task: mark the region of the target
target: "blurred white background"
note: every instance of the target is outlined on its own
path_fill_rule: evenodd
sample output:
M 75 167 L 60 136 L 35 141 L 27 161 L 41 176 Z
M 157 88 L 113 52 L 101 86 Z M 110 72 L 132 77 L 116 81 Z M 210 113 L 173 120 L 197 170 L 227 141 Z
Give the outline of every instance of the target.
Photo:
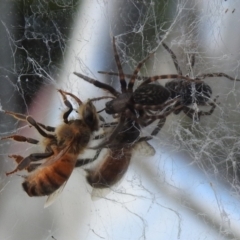
M 200 123 L 193 124 L 183 115 L 169 116 L 163 129 L 151 142 L 157 152 L 154 157 L 144 158 L 136 154 L 128 171 L 121 183 L 113 188 L 108 195 L 95 201 L 91 199 L 91 187 L 85 182 L 85 172 L 81 169 L 76 169 L 70 178 L 62 194 L 56 202 L 47 209 L 43 209 L 45 198 L 30 198 L 21 188 L 22 178 L 17 175 L 6 177 L 4 173 L 15 167 L 7 156 L 11 153 L 26 155 L 35 151 L 42 151 L 36 147 L 18 143 L 1 142 L 1 151 L 2 161 L 0 193 L 1 211 L 0 239 L 64 239 L 175 239 L 240 239 L 239 221 L 240 213 L 238 174 L 231 177 L 233 167 L 227 164 L 226 157 L 233 153 L 230 162 L 237 164 L 238 149 L 230 145 L 231 141 L 237 144 L 239 137 L 232 126 L 237 126 L 239 110 L 239 84 L 223 78 L 206 80 L 213 90 L 213 96 L 220 95 L 219 100 L 220 104 L 212 116 L 202 117 Z M 239 16 L 240 6 L 237 1 L 189 1 L 185 0 L 171 1 L 99 1 L 91 0 L 72 5 L 63 1 L 53 1 L 69 17 L 69 9 L 74 8 L 69 35 L 59 35 L 65 44 L 59 69 L 52 75 L 26 53 L 30 64 L 38 75 L 42 74 L 46 79 L 33 96 L 29 105 L 25 102 L 26 98 L 21 84 L 23 73 L 8 65 L 2 67 L 2 81 L 10 86 L 5 87 L 9 93 L 7 97 L 1 92 L 1 104 L 3 108 L 20 112 L 16 106 L 22 102 L 27 112 L 40 122 L 55 126 L 61 122 L 61 113 L 65 107 L 55 89 L 61 88 L 76 94 L 83 100 L 102 95 L 103 91 L 83 81 L 72 74 L 75 70 L 101 81 L 105 81 L 119 88 L 118 80 L 99 75 L 98 70 L 116 70 L 112 48 L 112 35 L 117 37 L 118 48 L 126 72 L 130 73 L 139 61 L 158 45 L 157 41 L 159 36 L 176 52 L 181 66 L 187 74 L 187 57 L 194 52 L 196 56 L 195 75 L 207 72 L 224 72 L 239 79 L 239 51 L 240 47 Z M 25 24 L 24 35 L 28 40 L 42 38 L 45 46 L 56 38 L 50 29 L 48 33 L 41 34 L 37 19 L 48 6 L 47 2 L 30 1 L 23 2 L 20 9 L 32 9 L 33 21 L 28 11 L 24 11 L 25 23 L 33 23 L 35 35 L 29 35 Z M 160 46 L 158 52 L 143 69 L 146 75 L 176 73 L 170 56 Z M 10 47 L 6 56 L 18 60 L 13 47 L 19 44 L 9 32 L 10 23 L 2 19 L 4 45 Z M 12 124 L 15 128 L 2 130 L 2 135 L 9 135 L 16 131 L 24 135 L 39 138 L 35 131 L 27 126 Z M 15 73 L 20 83 L 9 80 L 6 76 Z M 47 50 L 50 56 L 55 51 L 52 46 Z M 225 140 L 224 130 L 229 134 L 229 142 Z M 6 120 L 3 115 L 1 125 L 6 127 Z M 12 101 L 17 93 L 22 97 L 18 100 Z M 18 48 L 25 48 L 25 43 L 21 42 Z M 143 129 L 144 135 L 149 134 L 149 129 Z M 7 105 L 11 98 L 12 104 Z M 229 111 L 227 119 L 225 112 Z M 55 19 L 48 18 L 54 23 Z

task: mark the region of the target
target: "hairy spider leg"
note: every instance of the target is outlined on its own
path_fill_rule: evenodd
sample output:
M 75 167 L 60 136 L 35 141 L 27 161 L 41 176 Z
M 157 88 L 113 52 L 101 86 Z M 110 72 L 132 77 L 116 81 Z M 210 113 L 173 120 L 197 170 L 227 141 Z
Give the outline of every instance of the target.
M 210 73 L 202 74 L 197 76 L 196 79 L 201 79 L 199 80 L 209 77 L 225 77 L 229 79 L 229 80 L 236 81 L 240 81 L 240 79 L 234 78 L 224 73 L 218 72 L 220 73 Z
M 156 50 L 151 53 L 144 59 L 140 62 L 139 62 L 132 75 L 128 84 L 128 91 L 133 92 L 133 87 L 138 74 L 141 68 L 146 61 L 155 54 Z
M 131 116 L 131 118 L 135 121 L 139 123 L 143 126 L 145 127 L 152 123 L 154 121 L 158 119 L 162 119 L 167 117 L 169 115 L 176 110 L 180 109 L 181 107 L 182 109 L 182 105 L 178 105 L 176 106 L 175 106 L 169 109 L 158 115 L 149 115 L 145 113 L 141 116 L 141 119 L 140 119 L 135 116 Z M 150 121 L 147 122 L 143 122 L 140 120 L 146 120 L 145 119 Z M 131 114 L 128 111 L 127 109 L 127 114 Z
M 170 49 L 166 43 L 162 42 L 163 47 L 165 48 L 170 55 L 172 59 L 175 66 L 176 70 L 179 75 L 183 75 L 182 71 L 179 65 L 176 54 Z M 195 55 L 193 54 L 191 54 L 190 59 L 190 68 L 193 68 L 195 64 Z
M 218 72 L 220 73 L 208 73 L 199 75 L 194 79 L 203 79 L 209 77 L 225 77 L 229 79 L 229 80 L 236 81 L 240 81 L 240 79 L 234 78 L 224 73 Z M 175 67 L 179 75 L 182 75 L 182 72 L 179 66 L 177 58 L 173 51 L 164 43 L 162 41 L 162 43 L 164 47 L 169 53 L 170 54 L 175 65 Z M 195 56 L 194 53 L 191 57 L 190 61 L 191 67 L 194 67 L 195 63 Z
M 177 58 L 175 54 L 168 46 L 168 45 L 163 42 L 162 43 L 163 46 L 170 55 L 172 59 L 175 66 L 176 70 L 178 74 L 179 75 L 183 75 L 182 71 L 179 65 Z
M 130 78 L 130 80 L 128 84 L 128 88 L 126 90 L 126 86 L 125 75 L 123 71 L 119 56 L 117 50 L 115 41 L 115 37 L 113 37 L 113 45 L 115 60 L 117 65 L 118 71 L 117 77 L 118 76 L 119 76 L 121 88 L 122 93 L 125 93 L 126 91 L 133 92 L 133 88 L 135 81 L 135 80 L 137 77 L 138 73 L 143 65 L 149 58 L 155 54 L 156 50 L 151 53 L 145 58 L 140 62 L 138 64 Z
M 137 75 L 139 71 L 142 66 L 143 63 L 155 53 L 154 51 L 153 53 L 152 53 L 139 63 L 137 67 L 132 75 L 130 74 L 125 74 L 126 77 L 130 79 L 134 79 L 131 87 L 129 85 L 128 87 L 132 88 L 134 83 L 135 79 L 140 80 L 147 80 L 149 77 L 142 76 L 144 77 L 137 76 Z M 183 75 L 183 74 L 180 67 L 176 56 L 174 52 L 163 42 L 162 43 L 163 46 L 171 56 L 172 59 L 178 74 L 179 75 Z M 118 76 L 120 75 L 118 73 L 102 71 L 98 71 L 98 73 L 102 74 Z M 133 81 L 130 80 L 129 84 Z M 162 40 L 161 37 L 160 40 Z
M 151 77 L 154 78 L 155 80 L 152 79 L 150 82 L 149 77 L 144 76 L 140 77 L 141 76 L 136 76 L 136 79 L 145 81 L 140 85 L 140 86 L 148 83 L 153 81 L 164 79 L 172 79 L 176 78 L 181 79 L 186 79 L 184 80 L 195 82 L 194 80 L 200 80 L 209 77 L 225 77 L 233 81 L 240 81 L 240 79 L 236 78 L 234 78 L 224 73 L 218 72 L 220 73 L 211 73 L 201 74 L 195 77 L 195 79 L 192 79 L 186 76 L 183 76 L 183 74 L 181 70 L 176 56 L 174 52 L 163 42 L 162 43 L 163 47 L 167 50 L 169 54 L 170 54 L 173 61 L 178 74 L 160 75 L 158 79 L 155 79 L 157 76 Z M 113 72 L 99 71 L 98 72 L 98 73 L 103 74 L 115 76 L 118 76 L 118 73 Z M 194 67 L 195 63 L 195 55 L 193 55 L 192 54 L 190 64 L 191 62 L 191 67 Z M 125 77 L 130 78 L 130 79 L 133 78 L 133 75 L 129 74 L 125 74 Z M 147 83 L 146 81 L 147 79 Z
M 115 37 L 113 37 L 113 46 L 115 61 L 118 69 L 119 77 L 121 88 L 121 92 L 124 93 L 127 91 L 126 87 L 126 83 L 124 74 L 120 60 L 117 50 L 116 46 Z
M 91 78 L 80 73 L 74 72 L 73 72 L 75 75 L 90 83 L 99 88 L 105 89 L 105 90 L 109 91 L 112 95 L 116 97 L 120 95 L 120 93 L 114 89 L 114 88 L 107 84 L 101 82 L 97 80 Z
M 216 101 L 219 96 L 215 96 L 217 97 L 212 101 L 214 102 L 207 104 L 211 106 L 210 110 L 208 111 L 202 111 L 202 110 L 196 113 L 196 111 L 187 106 L 182 106 L 182 108 L 180 108 L 189 118 L 193 119 L 200 120 L 201 115 L 202 116 L 211 115 L 214 111 L 216 107 L 217 106 Z M 197 118 L 194 117 L 197 116 Z
M 150 77 L 142 83 L 139 85 L 142 86 L 148 84 L 152 82 L 154 82 L 158 80 L 169 79 L 182 79 L 192 82 L 200 83 L 204 83 L 204 82 L 198 79 L 193 79 L 189 77 L 181 75 L 175 74 L 167 74 L 165 75 L 157 75 Z

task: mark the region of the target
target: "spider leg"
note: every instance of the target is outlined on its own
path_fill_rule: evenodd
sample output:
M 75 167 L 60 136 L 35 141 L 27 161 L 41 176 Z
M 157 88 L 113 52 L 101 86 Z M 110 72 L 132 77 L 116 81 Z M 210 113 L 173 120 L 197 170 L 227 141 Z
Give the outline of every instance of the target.
M 148 105 L 134 104 L 134 108 L 138 110 L 144 109 L 145 110 L 162 110 L 166 107 L 171 105 L 170 104 L 174 103 L 174 105 L 178 103 L 181 99 L 178 97 L 179 98 L 174 98 L 166 101 L 165 103 L 154 105 Z
M 137 76 L 138 73 L 144 62 L 150 58 L 155 52 L 154 52 L 150 54 L 150 55 L 140 62 L 132 75 L 130 74 L 125 74 L 125 77 L 130 78 L 130 83 L 129 81 L 128 89 L 132 89 L 134 84 L 135 79 L 142 80 L 146 80 L 150 77 L 144 77 L 146 76 L 141 77 Z M 168 45 L 163 42 L 162 43 L 163 47 L 164 47 L 169 54 L 170 54 L 174 64 L 177 71 L 178 75 L 182 76 L 183 74 L 179 65 L 177 58 L 175 54 L 168 46 Z M 113 72 L 98 71 L 98 73 L 103 74 L 118 76 L 118 74 Z M 193 64 L 192 67 L 194 64 L 193 62 Z M 160 39 L 161 41 L 161 38 Z
M 190 60 L 191 68 L 193 68 L 195 64 L 195 54 L 192 54 Z
M 9 139 L 13 139 L 14 141 L 23 142 L 27 142 L 33 144 L 38 144 L 39 142 L 38 140 L 31 138 L 27 138 L 23 136 L 19 135 L 10 135 L 12 136 L 7 136 L 0 139 L 2 140 Z
M 141 123 L 139 124 L 145 127 L 147 126 L 154 121 L 158 119 L 163 119 L 165 118 L 173 112 L 178 109 L 182 107 L 182 105 L 178 105 L 180 106 L 173 107 L 168 110 L 167 110 L 162 113 L 158 115 L 149 115 L 145 113 L 141 116 L 142 117 L 137 118 L 133 116 L 132 117 L 135 121 Z M 143 120 L 151 120 L 150 123 L 145 121 Z
M 130 143 L 121 142 L 113 144 L 109 145 L 111 146 L 106 146 L 108 147 L 112 150 L 118 149 L 118 150 L 122 148 L 122 149 L 126 148 L 124 149 L 131 147 L 135 144 L 139 142 L 146 141 L 148 141 L 152 139 L 152 137 L 150 136 L 146 136 L 144 137 L 140 137 L 140 138 L 135 140 L 134 142 Z
M 153 112 L 150 112 L 155 110 L 158 111 L 163 111 L 163 109 L 166 113 L 170 107 L 174 108 L 173 112 L 174 111 L 178 111 L 175 109 L 179 109 L 176 107 L 178 106 L 180 102 L 180 98 L 173 98 L 175 99 L 171 99 L 162 104 L 156 105 L 146 105 L 136 104 L 134 105 L 135 109 L 138 109 L 140 114 L 140 117 L 137 119 L 141 119 L 141 117 L 148 116 L 149 118 L 152 116 Z M 160 130 L 163 126 L 166 120 L 164 118 L 160 120 L 157 126 L 154 130 L 151 135 L 156 135 Z M 154 122 L 156 119 L 152 118 L 154 119 L 150 119 L 146 122 L 145 120 L 144 126 L 147 126 Z M 146 111 L 141 111 L 139 110 L 144 109 Z M 170 105 L 173 103 L 174 103 L 172 106 Z M 167 109 L 164 109 L 165 108 Z
M 169 54 L 170 54 L 174 64 L 177 71 L 178 75 L 183 75 L 183 74 L 180 68 L 177 58 L 175 54 L 168 46 L 168 45 L 163 42 L 162 43 L 163 47 L 164 47 Z M 160 39 L 161 41 L 161 38 Z
M 139 85 L 142 86 L 148 84 L 152 82 L 154 82 L 158 80 L 167 79 L 183 79 L 191 82 L 202 83 L 204 82 L 198 79 L 193 79 L 189 77 L 181 75 L 175 74 L 168 74 L 166 75 L 158 75 L 150 77 L 142 83 Z
M 156 50 L 151 53 L 144 59 L 138 64 L 133 73 L 128 84 L 128 90 L 129 92 L 133 92 L 133 88 L 135 81 L 135 80 L 137 77 L 137 75 L 140 70 L 142 66 L 151 56 L 155 54 Z
M 49 138 L 55 138 L 55 136 L 51 134 L 47 134 L 47 133 L 43 131 L 36 121 L 30 116 L 22 114 L 12 112 L 8 111 L 5 111 L 5 113 L 12 116 L 17 119 L 22 121 L 26 121 L 32 126 L 36 128 L 36 129 L 39 133 L 40 134 L 44 137 Z
M 203 79 L 207 77 L 225 77 L 229 79 L 229 80 L 236 81 L 240 81 L 240 79 L 234 78 L 224 73 L 220 73 L 222 72 L 218 73 L 210 73 L 202 74 L 196 77 L 196 79 Z
M 218 97 L 218 96 L 213 100 L 213 102 L 208 104 L 211 106 L 212 106 L 209 111 L 200 111 L 196 113 L 196 111 L 193 111 L 195 110 L 191 108 L 186 106 L 182 106 L 182 110 L 189 118 L 197 120 L 200 120 L 201 115 L 202 116 L 211 115 L 214 111 L 217 105 L 216 106 L 216 101 Z M 196 117 L 197 115 L 197 119 Z
M 198 82 L 202 83 L 204 81 L 199 81 L 201 80 L 208 77 L 225 77 L 233 81 L 240 81 L 240 79 L 234 78 L 224 73 L 210 73 L 206 74 L 203 74 L 199 75 L 194 79 L 189 78 L 189 77 L 177 74 L 165 75 L 160 75 L 158 79 L 158 76 L 153 76 L 151 81 L 150 78 L 151 77 L 141 76 L 143 77 L 138 76 L 136 79 L 145 81 L 139 86 L 158 80 L 165 79 L 173 79 L 177 78 L 180 79 L 184 79 L 188 81 L 194 82 Z M 98 73 L 103 74 L 118 76 L 118 73 L 102 71 L 98 71 Z M 193 67 L 195 63 L 195 59 L 194 54 L 191 59 L 191 66 Z M 133 76 L 130 74 L 125 74 L 125 77 L 130 78 Z
M 113 95 L 117 97 L 120 93 L 114 89 L 114 88 L 109 85 L 93 79 L 86 76 L 82 74 L 75 72 L 74 73 L 75 75 L 90 83 L 99 88 L 105 89 L 106 90 L 112 94 Z
M 126 83 L 124 74 L 120 60 L 117 50 L 116 46 L 115 37 L 113 37 L 113 45 L 114 55 L 118 70 L 119 74 L 118 74 L 120 82 L 121 88 L 121 92 L 124 93 L 127 91 L 126 87 Z
M 98 71 L 99 74 L 103 74 L 113 76 L 119 76 L 119 74 L 114 72 L 100 71 Z M 133 76 L 130 74 L 125 74 L 124 73 L 125 77 L 130 78 Z M 142 78 L 138 76 L 137 75 L 136 79 L 141 80 L 142 80 Z M 148 79 L 148 77 L 144 77 L 147 79 Z

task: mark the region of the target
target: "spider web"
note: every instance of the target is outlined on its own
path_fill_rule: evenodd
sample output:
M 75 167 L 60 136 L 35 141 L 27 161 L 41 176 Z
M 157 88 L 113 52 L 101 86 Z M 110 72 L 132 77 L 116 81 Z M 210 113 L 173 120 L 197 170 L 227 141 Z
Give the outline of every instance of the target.
M 87 185 L 84 172 L 81 168 L 74 171 L 58 201 L 48 208 L 43 210 L 45 198 L 29 198 L 21 187 L 22 178 L 17 175 L 6 177 L 5 172 L 15 167 L 14 163 L 8 158 L 8 154 L 19 154 L 26 156 L 30 153 L 44 150 L 32 145 L 14 142 L 1 141 L 1 169 L 0 182 L 1 218 L 0 239 L 165 239 L 240 239 L 239 224 L 240 215 L 239 192 L 240 168 L 239 119 L 240 83 L 221 77 L 203 80 L 212 87 L 212 100 L 218 95 L 217 108 L 211 116 L 202 116 L 199 122 L 193 121 L 181 113 L 177 115 L 171 114 L 159 134 L 150 142 L 156 150 L 155 157 L 142 157 L 136 152 L 126 174 L 121 182 L 97 201 L 91 200 L 91 187 Z M 93 97 L 105 95 L 105 92 L 77 78 L 72 73 L 76 71 L 110 84 L 120 91 L 118 78 L 98 74 L 98 70 L 116 71 L 111 39 L 115 36 L 120 57 L 125 73 L 131 74 L 136 65 L 153 50 L 158 49 L 156 54 L 141 68 L 140 76 L 148 76 L 177 73 L 172 58 L 161 45 L 161 38 L 176 54 L 182 73 L 193 78 L 204 73 L 223 72 L 234 78 L 239 78 L 240 38 L 238 23 L 240 7 L 238 1 L 231 0 L 199 1 L 186 0 L 112 1 L 41 1 L 33 0 L 14 3 L 2 0 L 1 29 L 2 43 L 1 47 L 0 70 L 1 78 L 0 101 L 2 109 L 30 114 L 40 122 L 55 126 L 61 122 L 61 114 L 65 108 L 55 89 L 61 88 L 75 94 L 83 100 Z M 34 129 L 1 113 L 1 136 L 20 134 L 38 139 L 40 138 Z M 143 135 L 149 135 L 157 123 L 142 129 Z M 190 59 L 195 55 L 195 65 L 191 68 Z M 105 102 L 98 102 L 97 108 L 102 109 Z M 160 81 L 156 84 L 164 85 L 167 81 Z M 86 151 L 86 155 L 91 156 L 94 152 Z M 210 105 L 198 109 L 208 110 Z M 105 116 L 107 121 L 112 120 L 109 116 Z

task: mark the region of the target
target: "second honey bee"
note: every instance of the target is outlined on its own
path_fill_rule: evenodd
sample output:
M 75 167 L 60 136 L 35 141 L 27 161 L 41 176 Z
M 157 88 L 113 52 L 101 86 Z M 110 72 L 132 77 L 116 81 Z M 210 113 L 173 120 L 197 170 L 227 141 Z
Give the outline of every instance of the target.
M 107 149 L 107 153 L 103 158 L 101 163 L 97 165 L 95 169 L 86 169 L 87 174 L 86 179 L 89 184 L 94 188 L 107 188 L 111 187 L 120 181 L 126 172 L 128 168 L 133 154 L 135 150 L 141 151 L 141 155 L 149 156 L 153 156 L 155 153 L 155 149 L 151 145 L 146 142 L 153 137 L 140 137 L 140 126 L 136 123 L 134 123 L 131 119 L 127 119 L 121 131 L 117 135 L 115 139 L 109 144 L 102 146 Z M 97 155 L 93 159 L 83 160 L 78 160 L 75 167 L 79 167 L 95 160 L 102 149 L 100 148 Z
M 12 116 L 17 119 L 28 122 L 32 126 L 44 137 L 43 141 L 45 148 L 45 153 L 33 153 L 26 157 L 23 157 L 19 155 L 11 155 L 10 157 L 15 159 L 18 165 L 13 171 L 6 173 L 8 175 L 25 169 L 31 173 L 24 177 L 26 179 L 22 184 L 23 188 L 29 196 L 47 196 L 52 194 L 66 183 L 74 168 L 79 154 L 83 153 L 89 142 L 94 131 L 99 130 L 99 121 L 98 114 L 95 107 L 92 103 L 92 99 L 83 104 L 81 100 L 74 95 L 70 93 L 58 90 L 62 97 L 64 102 L 68 109 L 63 115 L 63 123 L 57 127 L 46 126 L 37 122 L 30 116 L 7 111 L 5 113 Z M 80 118 L 79 119 L 69 120 L 68 118 L 73 109 L 72 105 L 67 98 L 67 95 L 71 96 L 79 105 L 78 113 Z M 29 138 L 19 135 L 13 135 L 2 138 L 3 139 L 12 139 L 21 142 L 27 142 L 33 144 L 37 144 L 39 141 L 35 139 Z M 95 99 L 94 100 L 98 100 L 103 98 Z M 42 160 L 42 163 L 38 162 Z

